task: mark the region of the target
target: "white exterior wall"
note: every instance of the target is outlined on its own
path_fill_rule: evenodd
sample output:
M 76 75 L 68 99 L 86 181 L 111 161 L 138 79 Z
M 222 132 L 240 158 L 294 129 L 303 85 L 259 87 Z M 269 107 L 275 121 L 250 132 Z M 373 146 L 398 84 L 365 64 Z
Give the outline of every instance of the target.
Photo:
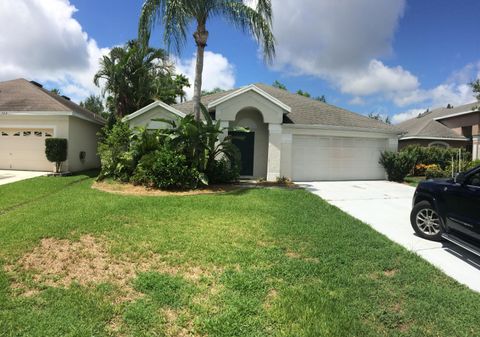
M 295 139 L 296 136 L 303 136 L 334 137 L 340 137 L 339 141 L 345 138 L 378 140 L 376 143 L 380 144 L 384 142 L 382 148 L 392 151 L 397 151 L 398 147 L 398 136 L 395 134 L 387 134 L 379 132 L 374 132 L 363 130 L 354 131 L 339 127 L 320 126 L 310 125 L 300 125 L 284 124 L 282 127 L 281 163 L 280 176 L 284 176 L 292 179 L 294 174 L 293 170 L 294 166 L 294 156 L 293 152 Z M 353 164 L 352 170 L 356 170 Z M 379 177 L 379 179 L 384 177 Z
M 68 164 L 68 170 L 73 172 L 91 169 L 100 167 L 100 160 L 97 154 L 98 138 L 97 133 L 101 130 L 102 126 L 85 120 L 74 117 L 69 117 L 68 150 L 68 154 L 67 158 Z M 80 152 L 82 151 L 86 152 L 86 156 L 84 161 L 80 161 Z

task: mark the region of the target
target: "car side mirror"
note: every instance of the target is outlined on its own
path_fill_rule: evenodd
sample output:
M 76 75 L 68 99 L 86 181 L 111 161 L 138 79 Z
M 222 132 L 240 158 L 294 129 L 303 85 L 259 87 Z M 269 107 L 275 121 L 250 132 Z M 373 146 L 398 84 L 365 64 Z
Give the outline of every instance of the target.
M 466 179 L 466 177 L 464 173 L 458 173 L 455 177 L 455 183 L 462 185 L 465 183 Z

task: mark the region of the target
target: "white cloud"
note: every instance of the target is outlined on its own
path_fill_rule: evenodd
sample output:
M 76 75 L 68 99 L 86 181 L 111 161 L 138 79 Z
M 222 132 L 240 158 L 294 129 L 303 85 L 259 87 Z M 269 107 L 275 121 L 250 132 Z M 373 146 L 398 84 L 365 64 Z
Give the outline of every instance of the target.
M 401 92 L 415 90 L 419 85 L 417 78 L 400 66 L 392 68 L 385 66 L 381 61 L 375 60 L 371 60 L 367 68 L 337 75 L 341 88 L 342 92 L 360 96 L 370 95 L 381 92 Z
M 77 20 L 72 17 L 77 9 L 67 0 L 1 0 L 0 5 L 0 35 L 0 65 L 0 80 L 7 80 L 20 77 L 36 80 L 40 82 L 51 82 L 60 88 L 63 93 L 71 95 L 74 100 L 82 99 L 90 93 L 98 93 L 99 89 L 93 85 L 93 76 L 98 69 L 100 57 L 108 52 L 108 48 L 99 48 L 95 40 L 88 37 Z
M 399 20 L 403 15 L 405 7 L 405 0 L 393 0 L 389 1 L 379 0 L 326 0 L 322 1 L 314 0 L 273 0 L 274 32 L 277 39 L 277 57 L 274 65 L 275 69 L 299 75 L 314 75 L 327 80 L 338 86 L 342 92 L 358 96 L 417 89 L 418 83 L 417 77 L 400 67 L 388 67 L 377 59 L 392 53 L 392 41 Z
M 204 64 L 202 80 L 202 90 L 211 90 L 217 88 L 225 89 L 226 90 L 234 88 L 235 84 L 235 71 L 234 67 L 224 55 L 208 51 L 206 51 L 204 57 Z M 175 62 L 177 72 L 185 75 L 189 79 L 191 86 L 190 88 L 186 88 L 187 97 L 189 98 L 193 97 L 193 91 L 195 74 L 196 56 L 195 54 L 189 59 L 179 60 L 178 58 Z
M 426 109 L 411 109 L 407 111 L 397 114 L 395 114 L 392 118 L 392 122 L 393 124 L 397 124 L 409 119 L 417 117 L 419 114 L 425 112 Z

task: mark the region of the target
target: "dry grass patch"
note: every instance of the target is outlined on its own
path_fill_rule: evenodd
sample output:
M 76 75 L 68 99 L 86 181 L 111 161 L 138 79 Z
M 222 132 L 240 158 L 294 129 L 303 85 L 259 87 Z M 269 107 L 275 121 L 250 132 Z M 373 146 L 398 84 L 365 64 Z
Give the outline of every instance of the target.
M 139 272 L 154 271 L 175 275 L 179 275 L 192 282 L 197 282 L 206 277 L 211 277 L 216 272 L 221 272 L 220 268 L 213 267 L 209 270 L 198 266 L 172 266 L 166 263 L 160 255 L 152 254 L 146 257 L 130 258 L 125 257 L 117 258 L 108 253 L 105 243 L 99 239 L 89 235 L 81 236 L 79 241 L 62 240 L 53 238 L 46 238 L 41 240 L 40 244 L 31 251 L 22 256 L 15 264 L 5 266 L 5 270 L 15 278 L 12 288 L 20 289 L 24 296 L 32 296 L 38 292 L 19 279 L 22 271 L 29 273 L 36 284 L 57 287 L 68 287 L 73 283 L 77 283 L 83 286 L 88 286 L 109 283 L 117 287 L 121 292 L 114 302 L 121 302 L 133 300 L 143 295 L 132 289 L 131 281 Z
M 234 191 L 244 187 L 236 185 L 214 185 L 194 190 L 182 191 L 172 191 L 153 189 L 142 186 L 137 186 L 132 184 L 115 182 L 93 182 L 92 188 L 105 192 L 124 195 L 145 196 L 179 196 L 200 195 L 207 194 L 224 193 Z

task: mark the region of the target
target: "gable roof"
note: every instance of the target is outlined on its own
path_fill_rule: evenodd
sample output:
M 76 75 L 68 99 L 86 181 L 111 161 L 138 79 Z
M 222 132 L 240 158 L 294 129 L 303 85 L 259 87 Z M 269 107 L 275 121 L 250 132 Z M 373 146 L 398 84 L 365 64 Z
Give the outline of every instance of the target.
M 75 116 L 84 119 L 100 124 L 104 124 L 105 120 L 100 116 L 63 97 L 49 91 L 38 85 L 24 79 L 17 79 L 3 82 L 0 82 L 0 111 L 14 112 L 35 113 L 41 114 L 41 112 L 59 112 L 70 113 Z
M 417 117 L 407 120 L 396 125 L 407 132 L 400 139 L 422 138 L 431 139 L 429 138 L 459 140 L 467 140 L 467 138 L 457 133 L 440 122 L 439 120 L 450 115 L 470 111 L 474 108 L 479 106 L 480 102 L 475 102 L 452 108 L 438 108 L 422 114 Z
M 174 114 L 182 118 L 185 117 L 185 113 L 182 112 L 165 103 L 161 101 L 154 101 L 154 102 L 135 112 L 129 115 L 125 116 L 122 120 L 123 122 L 128 121 L 133 119 L 157 107 L 161 107 Z
M 312 125 L 337 126 L 351 128 L 356 128 L 373 129 L 373 131 L 378 131 L 396 133 L 400 133 L 398 128 L 356 113 L 325 103 L 293 93 L 257 82 L 254 86 L 290 108 L 290 112 L 284 115 L 284 123 L 289 124 Z M 224 92 L 208 95 L 202 97 L 202 103 L 207 106 L 238 91 L 240 89 L 233 89 Z M 193 113 L 193 101 L 186 102 L 174 105 L 175 108 L 187 114 Z
M 285 104 L 265 91 L 259 88 L 254 84 L 246 86 L 221 97 L 209 103 L 208 106 L 209 109 L 214 108 L 218 105 L 242 94 L 247 92 L 252 91 L 260 95 L 287 112 L 291 112 L 291 107 Z

